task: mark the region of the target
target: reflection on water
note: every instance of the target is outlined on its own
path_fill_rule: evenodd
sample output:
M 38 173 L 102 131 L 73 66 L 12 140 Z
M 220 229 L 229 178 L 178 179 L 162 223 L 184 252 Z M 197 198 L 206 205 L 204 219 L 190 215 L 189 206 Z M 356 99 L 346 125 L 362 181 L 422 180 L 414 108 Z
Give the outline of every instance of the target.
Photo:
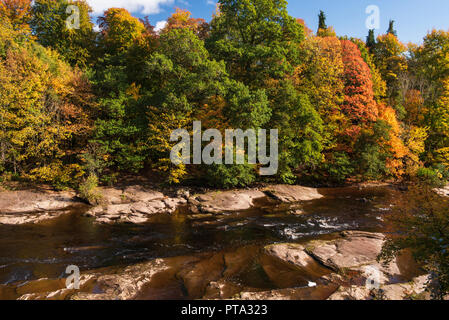
M 299 242 L 326 236 L 339 231 L 350 230 L 379 231 L 382 227 L 382 216 L 390 209 L 391 197 L 397 196 L 397 192 L 392 189 L 384 187 L 359 190 L 355 188 L 325 190 L 325 198 L 294 206 L 279 205 L 271 201 L 265 201 L 260 208 L 239 213 L 210 216 L 196 216 L 184 209 L 173 215 L 160 215 L 153 217 L 150 223 L 143 225 L 99 225 L 79 211 L 39 225 L 7 226 L 0 226 L 0 284 L 8 284 L 20 281 L 42 278 L 57 278 L 64 275 L 65 268 L 69 265 L 78 265 L 82 271 L 111 266 L 128 265 L 156 258 L 184 256 L 205 252 L 216 253 L 226 250 L 248 247 L 261 248 L 265 245 L 280 242 Z M 242 275 L 252 284 L 261 287 L 266 286 L 265 273 L 260 270 L 260 265 L 253 263 Z

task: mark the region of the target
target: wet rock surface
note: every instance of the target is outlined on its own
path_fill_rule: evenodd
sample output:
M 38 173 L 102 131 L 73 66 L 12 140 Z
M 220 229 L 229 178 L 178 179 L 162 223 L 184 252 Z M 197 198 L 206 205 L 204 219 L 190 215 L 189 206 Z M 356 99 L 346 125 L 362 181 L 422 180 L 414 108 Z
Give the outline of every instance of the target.
M 76 193 L 74 192 L 32 191 L 4 191 L 0 193 L 0 211 L 2 214 L 29 213 L 60 210 L 66 209 L 75 204 L 79 204 L 81 202 L 76 199 Z
M 362 268 L 368 265 L 377 267 L 374 256 L 379 241 L 383 241 L 382 234 L 361 232 L 345 232 L 340 239 L 319 242 L 311 241 L 304 244 L 278 244 L 266 246 L 260 250 L 252 246 L 216 253 L 202 253 L 198 255 L 156 259 L 148 262 L 130 266 L 108 268 L 87 272 L 82 275 L 80 290 L 66 289 L 64 279 L 51 280 L 43 279 L 18 284 L 14 286 L 0 286 L 0 298 L 6 299 L 41 300 L 115 300 L 194 299 L 284 300 L 364 300 L 379 299 L 394 300 L 411 298 L 429 298 L 425 294 L 426 276 L 416 277 L 404 282 L 392 283 L 387 280 L 380 284 L 377 290 L 365 285 L 367 280 Z M 350 245 L 363 244 L 367 251 L 363 253 L 353 251 Z M 254 281 L 252 277 L 261 272 L 266 280 L 264 285 Z M 340 260 L 335 257 L 343 252 L 348 253 L 348 260 Z M 263 290 L 265 285 L 274 287 Z M 343 268 L 345 273 L 336 273 Z M 324 260 L 328 265 L 321 265 Z M 383 269 L 382 273 L 390 271 Z
M 101 204 L 93 207 L 86 214 L 95 218 L 97 222 L 110 224 L 121 223 L 128 223 L 139 224 L 147 222 L 152 215 L 159 214 L 172 214 L 182 206 L 188 204 L 193 214 L 220 214 L 226 212 L 233 212 L 242 211 L 257 207 L 257 202 L 269 195 L 284 203 L 290 203 L 318 199 L 322 197 L 316 189 L 294 186 L 271 186 L 264 190 L 253 189 L 249 190 L 218 191 L 199 195 L 191 196 L 188 190 L 179 189 L 174 196 L 168 196 L 161 192 L 139 185 L 134 185 L 121 188 L 105 187 L 98 188 L 101 196 Z M 74 191 L 59 192 L 49 191 L 10 191 L 0 192 L 0 224 L 16 225 L 30 223 L 37 223 L 56 218 L 65 213 L 72 207 L 85 205 L 76 195 Z
M 37 223 L 56 218 L 68 212 L 70 208 L 82 206 L 84 205 L 76 196 L 75 192 L 66 191 L 62 192 L 56 192 L 47 190 L 39 191 L 26 191 L 6 191 L 0 192 L 0 224 L 11 225 L 17 225 L 31 223 Z
M 266 188 L 265 192 L 276 199 L 282 202 L 290 203 L 302 201 L 309 201 L 323 198 L 323 196 L 319 193 L 318 189 L 299 186 L 285 185 L 275 185 Z
M 126 223 L 139 224 L 148 222 L 151 216 L 158 214 L 173 214 L 178 208 L 178 207 L 187 203 L 186 199 L 180 198 L 164 198 L 166 199 L 152 200 L 147 202 L 141 201 L 133 203 L 123 204 L 112 204 L 104 206 L 98 206 L 91 209 L 86 213 L 87 216 L 91 216 L 95 218 L 97 222 L 109 224 L 118 223 Z
M 264 190 L 240 190 L 217 192 L 191 196 L 189 191 L 163 193 L 139 186 L 118 189 L 108 188 L 104 192 L 104 203 L 88 211 L 99 223 L 83 216 L 87 208 L 41 225 L 19 227 L 2 225 L 3 234 L 0 259 L 1 282 L 9 285 L 0 285 L 0 299 L 102 300 L 159 299 L 285 299 L 308 300 L 345 299 L 389 299 L 422 297 L 418 268 L 410 262 L 411 257 L 404 254 L 387 266 L 380 265 L 376 260 L 385 238 L 381 233 L 350 231 L 335 233 L 334 226 L 346 230 L 379 230 L 345 223 L 351 221 L 371 226 L 386 212 L 377 208 L 386 208 L 390 202 L 379 193 L 351 189 L 349 194 L 342 190 L 315 201 L 296 200 L 313 198 L 307 192 L 300 196 L 291 197 L 275 200 Z M 84 265 L 80 290 L 66 289 L 64 279 L 57 279 L 68 264 Z M 376 280 L 379 290 L 368 287 L 374 270 L 378 271 Z M 9 240 L 19 230 L 21 242 Z M 31 252 L 25 248 L 31 241 L 36 241 Z M 225 209 L 235 204 L 235 211 Z M 48 212 L 39 212 L 35 215 L 44 216 Z M 371 196 L 368 201 L 356 201 Z M 294 215 L 289 211 L 302 211 Z M 96 269 L 100 266 L 117 266 Z M 364 215 L 369 212 L 369 221 Z M 11 214 L 18 217 L 22 214 Z
M 255 200 L 263 198 L 266 196 L 262 191 L 256 190 L 237 190 L 235 191 L 215 192 L 197 196 L 189 199 L 189 203 L 197 207 L 200 212 L 205 213 L 210 213 L 215 214 L 225 212 L 229 212 L 246 210 L 252 208 Z

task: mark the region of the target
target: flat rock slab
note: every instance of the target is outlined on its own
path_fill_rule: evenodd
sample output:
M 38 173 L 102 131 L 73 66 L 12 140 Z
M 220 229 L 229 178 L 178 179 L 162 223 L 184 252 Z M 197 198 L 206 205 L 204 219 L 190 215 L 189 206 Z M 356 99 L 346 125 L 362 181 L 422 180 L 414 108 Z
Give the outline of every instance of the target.
M 148 222 L 151 217 L 156 214 L 173 214 L 178 208 L 180 206 L 188 202 L 183 198 L 166 198 L 160 200 L 142 201 L 125 204 L 113 204 L 102 206 L 98 206 L 91 209 L 85 215 L 94 217 L 97 222 L 106 224 L 125 223 L 139 224 Z
M 343 232 L 344 238 L 331 241 L 313 241 L 307 244 L 306 247 L 307 252 L 324 265 L 338 272 L 348 269 L 352 269 L 359 268 L 365 265 L 377 264 L 376 260 L 381 251 L 384 240 L 384 235 L 376 233 L 354 232 Z
M 311 188 L 299 186 L 289 185 L 274 185 L 266 188 L 265 192 L 280 201 L 287 203 L 291 203 L 303 201 L 309 201 L 323 198 L 323 197 L 316 188 Z
M 137 202 L 146 202 L 150 201 L 163 199 L 165 197 L 163 193 L 138 185 L 126 187 L 124 190 L 117 188 L 105 187 L 99 188 L 100 193 L 102 197 L 103 204 L 110 205 L 127 204 Z
M 49 220 L 57 218 L 71 211 L 55 211 L 53 212 L 34 213 L 18 214 L 0 214 L 0 224 L 7 225 L 16 225 L 31 224 L 35 224 Z
M 266 195 L 262 191 L 254 190 L 239 190 L 233 191 L 217 192 L 199 196 L 189 202 L 197 204 L 201 212 L 206 213 L 211 213 L 216 214 L 226 212 L 230 212 L 246 210 L 251 209 L 254 205 L 254 200 L 264 198 Z
M 375 299 L 390 300 L 408 300 L 412 298 L 422 300 L 430 300 L 430 296 L 428 292 L 426 292 L 426 285 L 428 281 L 428 275 L 424 275 L 413 279 L 412 281 L 405 283 L 400 283 L 381 286 L 378 290 L 373 290 L 365 286 L 347 286 L 349 287 L 342 286 L 327 299 L 329 300 L 371 300 Z
M 445 186 L 447 187 L 436 189 L 435 191 L 439 194 L 443 196 L 449 197 L 449 185 Z
M 76 200 L 76 196 L 75 192 L 30 191 L 5 191 L 0 193 L 0 214 L 29 213 L 48 211 L 53 211 L 66 209 L 75 204 L 81 204 Z
M 296 270 L 300 270 L 306 279 L 315 280 L 327 274 L 331 273 L 330 269 L 324 267 L 320 264 L 305 251 L 305 247 L 299 244 L 276 244 L 265 247 L 265 253 L 270 256 L 275 258 L 291 266 Z M 278 270 L 264 270 L 274 283 L 280 282 L 282 285 L 282 279 L 277 279 L 283 275 L 281 275 Z M 290 278 L 293 276 L 286 275 Z
M 241 300 L 325 300 L 334 292 L 338 289 L 338 286 L 334 284 L 330 284 L 326 285 L 320 285 L 316 287 L 292 288 L 283 289 L 260 292 L 243 292 L 239 295 Z

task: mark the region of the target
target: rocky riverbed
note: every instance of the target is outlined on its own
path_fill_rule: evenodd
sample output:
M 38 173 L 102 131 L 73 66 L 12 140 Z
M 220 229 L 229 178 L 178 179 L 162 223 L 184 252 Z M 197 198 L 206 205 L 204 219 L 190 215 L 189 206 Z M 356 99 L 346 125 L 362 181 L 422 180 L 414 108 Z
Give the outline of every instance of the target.
M 41 279 L 14 286 L 0 286 L 0 296 L 15 299 L 31 300 L 38 299 L 59 300 L 63 299 L 84 300 L 117 300 L 179 298 L 188 297 L 194 299 L 228 299 L 257 300 L 261 299 L 334 300 L 360 299 L 365 300 L 379 298 L 381 292 L 384 299 L 428 298 L 425 288 L 427 277 L 419 274 L 419 270 L 409 256 L 405 255 L 385 267 L 376 262 L 384 238 L 382 234 L 353 231 L 349 231 L 336 235 L 337 239 L 326 241 L 313 241 L 302 244 L 286 243 L 270 245 L 258 251 L 251 247 L 247 247 L 221 253 L 203 253 L 198 255 L 159 259 L 127 267 L 96 270 L 84 273 L 81 278 L 79 290 L 67 289 L 64 279 L 55 280 Z M 254 258 L 271 282 L 281 289 L 267 291 L 245 285 L 235 280 L 238 275 L 253 268 Z M 371 270 L 379 270 L 378 287 L 365 285 L 372 277 Z
M 5 254 L 0 254 L 0 299 L 100 300 L 161 299 L 287 299 L 301 300 L 390 299 L 429 299 L 425 289 L 427 277 L 406 251 L 387 267 L 376 260 L 385 240 L 382 230 L 382 216 L 390 210 L 390 199 L 402 195 L 389 186 L 359 186 L 354 188 L 320 189 L 281 185 L 249 190 L 216 191 L 198 194 L 186 189 L 165 193 L 140 185 L 121 188 L 102 188 L 103 204 L 91 208 L 79 201 L 74 193 L 18 191 L 0 193 L 0 250 Z M 63 270 L 68 264 L 79 265 L 82 271 L 80 291 L 66 288 Z

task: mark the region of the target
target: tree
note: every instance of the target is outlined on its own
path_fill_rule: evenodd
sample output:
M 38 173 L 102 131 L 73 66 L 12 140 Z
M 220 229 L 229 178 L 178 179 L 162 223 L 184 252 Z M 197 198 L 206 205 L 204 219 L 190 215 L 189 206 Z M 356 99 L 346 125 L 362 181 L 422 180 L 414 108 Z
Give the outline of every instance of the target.
M 387 34 L 378 36 L 376 45 L 374 51 L 374 61 L 383 78 L 387 84 L 387 92 L 388 104 L 394 107 L 401 119 L 404 117 L 404 105 L 403 107 L 400 85 L 400 78 L 402 74 L 406 73 L 408 67 L 406 59 L 404 55 L 406 48 L 397 38 L 394 34 L 389 33 Z
M 394 25 L 395 21 L 394 20 L 390 20 L 389 23 L 389 27 L 387 31 L 387 34 L 390 34 L 396 37 L 397 37 L 397 33 L 395 29 L 394 30 Z
M 6 55 L 0 57 L 0 164 L 0 171 L 13 172 L 21 177 L 62 187 L 74 182 L 83 175 L 83 170 L 77 158 L 84 148 L 92 127 L 91 114 L 92 98 L 89 86 L 84 77 L 61 60 L 56 53 L 32 42 L 19 43 L 14 41 L 7 43 Z M 16 34 L 20 39 L 20 31 Z M 15 31 L 9 30 L 14 35 Z
M 160 146 L 175 145 L 169 141 L 170 137 L 168 132 L 161 129 L 174 126 L 171 122 L 181 123 L 192 131 L 192 119 L 203 120 L 207 123 L 213 120 L 208 117 L 212 115 L 223 121 L 220 126 L 226 123 L 232 128 L 248 129 L 261 127 L 271 118 L 265 93 L 261 90 L 252 91 L 242 83 L 229 79 L 224 64 L 212 60 L 204 46 L 204 42 L 190 28 L 175 28 L 162 33 L 159 40 L 160 45 L 147 63 L 146 68 L 147 86 L 148 90 L 141 99 L 145 104 L 151 106 L 147 119 L 151 129 L 148 133 L 148 148 L 150 152 L 150 160 L 157 167 L 163 168 L 169 173 L 168 179 L 173 182 L 186 175 L 178 172 L 184 172 L 184 168 L 167 166 L 167 160 L 169 156 L 169 147 L 162 150 Z M 209 178 L 209 183 L 219 186 L 227 187 L 241 185 L 254 180 L 255 170 L 253 165 L 251 175 L 246 165 L 227 166 L 221 165 L 219 170 L 223 173 L 229 170 L 234 173 L 241 170 L 247 173 L 235 177 L 230 180 L 226 178 L 229 174 L 213 175 L 213 182 Z M 163 143 L 150 143 L 163 139 Z M 248 175 L 254 177 L 248 180 Z M 220 111 L 215 114 L 214 110 Z M 238 179 L 239 176 L 244 180 Z
M 208 31 L 208 25 L 204 19 L 196 19 L 191 17 L 191 12 L 176 7 L 176 11 L 169 17 L 167 21 L 167 25 L 165 26 L 164 30 L 168 30 L 180 28 L 186 28 L 190 29 L 200 37 L 200 38 L 205 39 L 207 35 Z
M 375 97 L 376 102 L 381 103 L 386 98 L 387 86 L 386 82 L 384 81 L 380 72 L 374 62 L 375 58 L 373 54 L 371 54 L 364 42 L 359 39 L 351 38 L 351 41 L 355 43 L 359 49 L 362 57 L 368 66 L 371 72 L 371 78 L 373 85 L 374 99 Z
M 98 21 L 100 29 L 100 43 L 106 53 L 113 55 L 115 54 L 122 53 L 131 47 L 137 39 L 141 37 L 146 31 L 144 24 L 138 19 L 132 16 L 126 9 L 110 8 L 104 12 L 104 15 L 98 18 Z
M 245 0 L 241 1 L 229 0 L 219 0 L 220 13 L 214 17 L 211 23 L 211 35 L 206 41 L 207 48 L 215 59 L 225 61 L 228 71 L 233 78 L 246 84 L 260 88 L 267 78 L 281 79 L 287 73 L 293 71 L 293 65 L 298 64 L 296 47 L 304 38 L 304 31 L 302 26 L 292 17 L 287 13 L 287 2 L 283 0 L 276 1 L 268 0 Z
M 85 67 L 89 64 L 94 48 L 95 35 L 90 17 L 91 9 L 85 0 L 78 0 L 74 1 L 64 0 L 37 0 L 33 2 L 32 11 L 32 18 L 30 23 L 33 33 L 36 37 L 38 42 L 44 46 L 49 47 L 57 51 L 68 62 L 73 66 Z M 79 28 L 68 29 L 66 22 L 70 15 L 67 11 L 68 5 L 75 5 L 79 10 Z
M 449 143 L 448 121 L 449 117 L 449 61 L 448 57 L 449 47 L 449 32 L 433 30 L 425 37 L 422 45 L 411 49 L 410 70 L 413 77 L 417 79 L 416 84 L 413 88 L 420 91 L 420 101 L 416 106 L 420 114 L 412 118 L 418 119 L 419 123 L 413 123 L 414 125 L 429 128 L 429 137 L 426 142 L 426 159 L 429 164 L 447 163 Z M 414 106 L 414 104 L 409 104 L 413 111 Z
M 348 116 L 355 126 L 359 126 L 371 122 L 376 121 L 378 114 L 377 104 L 374 99 L 373 85 L 371 79 L 371 72 L 368 66 L 362 58 L 361 53 L 357 46 L 352 42 L 348 40 L 341 40 L 342 50 L 342 57 L 344 66 L 345 96 L 342 108 L 343 112 Z
M 9 21 L 15 31 L 20 32 L 24 34 L 29 34 L 30 30 L 29 23 L 31 19 L 31 0 L 0 0 L 0 19 Z
M 323 11 L 320 11 L 319 18 L 319 24 L 317 34 L 318 37 L 336 37 L 336 33 L 333 27 L 328 27 L 326 24 L 326 16 Z
M 376 44 L 376 41 L 374 33 L 374 29 L 370 29 L 369 32 L 369 33 L 366 39 L 366 46 L 369 50 L 372 53 Z
M 302 93 L 306 94 L 311 104 L 318 112 L 324 123 L 322 138 L 324 153 L 327 159 L 331 159 L 331 153 L 335 151 L 339 144 L 338 137 L 342 135 L 347 126 L 346 119 L 341 110 L 341 106 L 344 98 L 344 86 L 343 77 L 344 67 L 342 59 L 342 50 L 340 42 L 336 37 L 311 37 L 300 44 L 300 55 L 302 63 L 295 69 L 294 81 L 295 87 Z
M 327 29 L 326 20 L 326 16 L 325 14 L 321 9 L 320 12 L 318 16 L 319 20 L 318 29 L 318 33 L 321 30 L 325 30 Z

